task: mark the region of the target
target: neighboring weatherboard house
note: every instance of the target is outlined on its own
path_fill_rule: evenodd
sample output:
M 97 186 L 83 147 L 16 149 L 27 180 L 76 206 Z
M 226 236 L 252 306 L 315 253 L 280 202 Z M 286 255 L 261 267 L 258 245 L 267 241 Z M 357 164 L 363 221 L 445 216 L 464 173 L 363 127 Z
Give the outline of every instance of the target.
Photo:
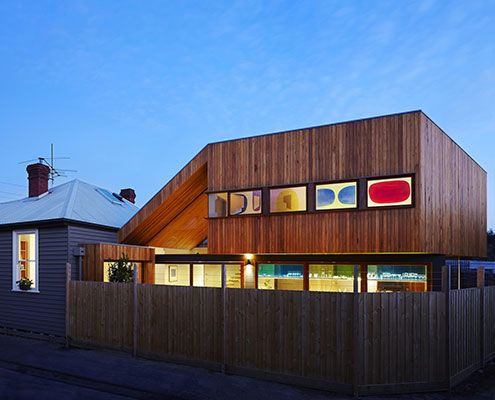
M 134 203 L 134 192 L 128 188 L 120 193 L 132 201 L 109 191 L 78 180 L 74 180 L 58 186 L 48 189 L 49 169 L 46 165 L 39 163 L 27 167 L 29 178 L 29 197 L 19 200 L 0 204 L 0 327 L 58 336 L 65 335 L 65 297 L 66 263 L 72 263 L 72 278 L 77 280 L 79 276 L 77 249 L 80 244 L 91 242 L 116 242 L 118 229 L 138 211 Z M 29 290 L 21 290 L 16 282 L 23 278 L 29 278 L 33 283 Z

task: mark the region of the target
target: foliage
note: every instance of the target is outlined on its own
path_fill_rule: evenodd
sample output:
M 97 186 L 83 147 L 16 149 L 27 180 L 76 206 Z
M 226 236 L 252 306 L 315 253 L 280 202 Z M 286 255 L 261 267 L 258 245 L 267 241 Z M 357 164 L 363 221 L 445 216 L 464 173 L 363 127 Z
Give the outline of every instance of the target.
M 495 232 L 491 229 L 490 229 L 487 234 L 487 255 L 489 260 L 495 260 Z
M 133 266 L 131 262 L 129 262 L 128 255 L 122 252 L 122 257 L 118 259 L 115 263 L 112 263 L 109 267 L 109 282 L 128 283 L 132 283 L 134 280 L 134 270 Z
M 21 278 L 20 280 L 16 281 L 16 283 L 22 291 L 23 290 L 29 290 L 33 284 L 33 281 L 27 278 Z

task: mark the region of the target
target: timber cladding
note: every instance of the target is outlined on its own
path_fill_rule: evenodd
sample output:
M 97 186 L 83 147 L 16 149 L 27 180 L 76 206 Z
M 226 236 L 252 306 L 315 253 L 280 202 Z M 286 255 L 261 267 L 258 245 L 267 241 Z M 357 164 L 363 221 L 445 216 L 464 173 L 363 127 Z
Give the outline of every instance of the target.
M 104 261 L 118 261 L 124 253 L 130 262 L 140 262 L 143 270 L 142 278 L 145 282 L 154 281 L 154 273 L 155 251 L 153 248 L 101 243 L 96 244 L 85 244 L 85 255 L 83 259 L 83 272 L 82 280 L 103 282 L 104 266 Z
M 223 254 L 258 253 L 425 253 L 479 257 L 486 257 L 486 172 L 420 111 L 411 112 L 209 144 L 132 219 L 119 232 L 120 242 L 190 249 L 208 237 L 208 253 Z M 238 190 L 358 179 L 368 177 L 392 177 L 406 174 L 414 177 L 414 207 L 292 213 L 276 215 L 257 215 L 207 219 L 206 192 Z M 175 193 L 184 193 L 183 202 Z M 191 190 L 180 190 L 181 185 Z

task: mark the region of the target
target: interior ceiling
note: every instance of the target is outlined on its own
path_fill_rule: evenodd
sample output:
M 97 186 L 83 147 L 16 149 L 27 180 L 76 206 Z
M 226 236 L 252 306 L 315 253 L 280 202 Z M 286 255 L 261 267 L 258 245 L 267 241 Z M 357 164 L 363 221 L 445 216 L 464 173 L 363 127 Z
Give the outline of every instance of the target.
M 138 225 L 124 243 L 151 246 L 186 249 L 190 250 L 207 237 L 208 228 L 207 223 L 207 197 L 205 193 L 207 186 L 207 169 L 205 164 L 194 173 L 169 196 L 142 222 Z

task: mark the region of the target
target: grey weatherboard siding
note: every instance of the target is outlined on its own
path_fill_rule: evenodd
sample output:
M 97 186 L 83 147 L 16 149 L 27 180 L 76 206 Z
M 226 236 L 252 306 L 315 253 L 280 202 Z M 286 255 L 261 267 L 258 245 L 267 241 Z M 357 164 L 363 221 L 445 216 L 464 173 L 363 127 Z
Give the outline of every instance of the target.
M 65 283 L 65 267 L 67 262 L 72 263 L 72 278 L 77 280 L 77 260 L 73 255 L 73 249 L 80 244 L 95 242 L 116 242 L 116 232 L 102 229 L 61 224 L 60 226 L 38 228 L 34 225 L 30 227 L 23 226 L 17 229 L 38 229 L 39 269 L 39 293 L 21 292 L 12 291 L 12 233 L 16 228 L 0 231 L 0 327 L 58 336 L 65 336 L 65 297 L 66 292 Z
M 76 257 L 74 257 L 74 249 L 82 244 L 89 243 L 117 243 L 117 232 L 106 230 L 72 225 L 68 225 L 68 244 L 69 248 L 68 259 L 72 266 L 72 279 L 76 280 L 81 278 L 78 275 L 78 261 Z

